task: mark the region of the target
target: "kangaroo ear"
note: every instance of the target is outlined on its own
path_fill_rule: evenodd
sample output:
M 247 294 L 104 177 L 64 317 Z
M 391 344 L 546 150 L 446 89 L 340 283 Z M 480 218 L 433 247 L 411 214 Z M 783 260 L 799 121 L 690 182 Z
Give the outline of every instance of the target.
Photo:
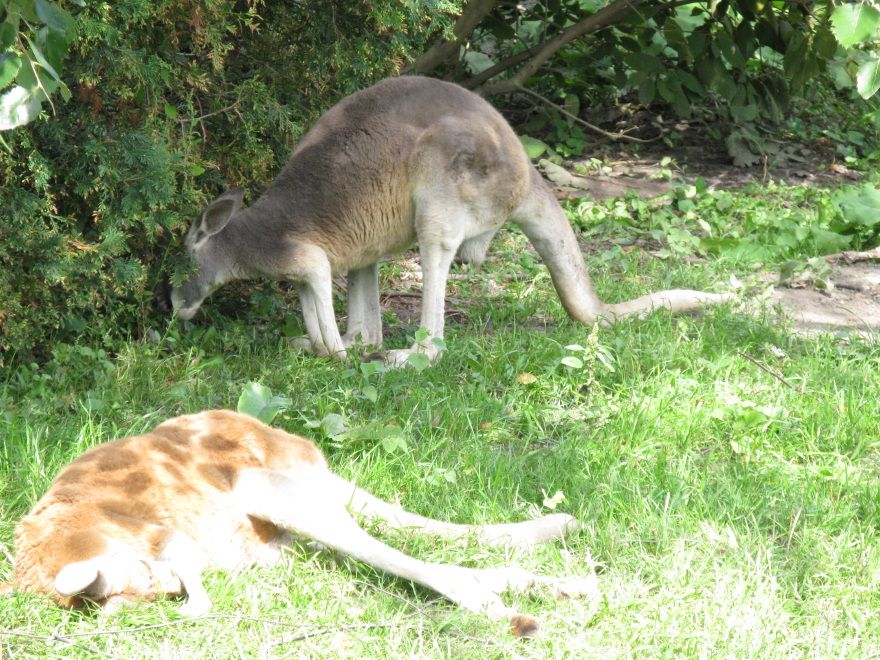
M 57 575 L 54 582 L 55 589 L 63 596 L 81 594 L 93 599 L 101 599 L 121 592 L 130 585 L 138 570 L 145 571 L 143 563 L 136 560 L 107 555 L 101 555 L 91 559 L 66 565 Z
M 60 595 L 67 597 L 77 594 L 86 593 L 90 595 L 98 595 L 90 593 L 90 588 L 99 580 L 100 574 L 96 562 L 92 561 L 82 561 L 69 564 L 62 569 L 55 578 L 54 587 Z
M 198 222 L 200 231 L 206 236 L 212 235 L 223 229 L 234 214 L 241 208 L 245 189 L 238 187 L 229 190 L 218 197 L 206 208 Z

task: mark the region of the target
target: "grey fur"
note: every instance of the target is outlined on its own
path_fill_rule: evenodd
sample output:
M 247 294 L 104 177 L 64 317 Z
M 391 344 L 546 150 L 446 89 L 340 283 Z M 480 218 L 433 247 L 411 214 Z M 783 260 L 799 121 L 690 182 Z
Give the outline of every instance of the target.
M 574 234 L 560 206 L 528 158 L 516 135 L 500 114 L 482 98 L 456 85 L 427 78 L 407 77 L 386 80 L 346 98 L 328 111 L 303 139 L 278 177 L 252 207 L 241 209 L 242 189 L 232 189 L 215 200 L 193 225 L 187 238 L 188 250 L 198 266 L 197 274 L 171 293 L 174 306 L 182 319 L 192 318 L 207 295 L 233 279 L 267 277 L 298 282 L 309 346 L 318 354 L 340 357 L 359 339 L 366 345 L 381 346 L 382 336 L 376 265 L 379 259 L 419 243 L 423 273 L 422 326 L 430 332 L 426 340 L 410 349 L 386 352 L 385 361 L 400 366 L 415 352 L 435 357 L 439 349 L 430 339 L 443 337 L 445 288 L 449 268 L 456 252 L 465 263 L 482 264 L 491 238 L 506 220 L 519 226 L 542 257 L 568 315 L 585 324 L 644 314 L 660 306 L 680 312 L 728 300 L 730 295 L 681 290 L 658 292 L 625 303 L 605 304 L 595 294 Z M 341 337 L 333 314 L 331 277 L 345 272 L 349 277 L 347 333 Z

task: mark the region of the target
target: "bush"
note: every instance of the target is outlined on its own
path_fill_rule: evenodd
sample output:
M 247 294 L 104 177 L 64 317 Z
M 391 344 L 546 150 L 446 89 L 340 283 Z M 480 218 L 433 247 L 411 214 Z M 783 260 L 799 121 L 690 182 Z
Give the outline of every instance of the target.
M 349 92 L 392 74 L 447 22 L 448 3 L 421 1 L 267 3 L 260 0 L 121 0 L 111 5 L 95 2 L 73 10 L 77 32 L 62 75 L 73 93 L 69 101 L 54 99 L 57 114 L 3 134 L 6 152 L 0 165 L 0 364 L 47 351 L 61 335 L 86 331 L 112 337 L 140 332 L 149 322 L 151 293 L 170 247 L 178 243 L 191 219 L 208 200 L 232 185 L 246 186 L 252 199 L 265 188 L 288 157 L 296 138 L 328 107 Z

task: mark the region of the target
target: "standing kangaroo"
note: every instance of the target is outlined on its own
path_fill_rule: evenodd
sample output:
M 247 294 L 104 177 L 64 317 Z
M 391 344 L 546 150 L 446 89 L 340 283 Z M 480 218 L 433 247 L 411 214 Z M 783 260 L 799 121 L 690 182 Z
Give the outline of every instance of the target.
M 216 198 L 193 224 L 185 241 L 198 272 L 171 292 L 172 303 L 181 319 L 191 319 L 205 298 L 223 284 L 235 279 L 267 277 L 297 282 L 309 344 L 317 354 L 342 357 L 358 338 L 366 345 L 382 345 L 377 262 L 386 254 L 400 252 L 419 242 L 423 280 L 421 325 L 428 331 L 427 338 L 408 349 L 389 351 L 384 356 L 387 363 L 401 367 L 411 353 L 424 353 L 432 360 L 439 350 L 432 338 L 443 338 L 445 288 L 450 265 L 457 252 L 463 262 L 481 265 L 491 239 L 506 220 L 522 229 L 547 266 L 564 308 L 572 318 L 586 324 L 646 313 L 660 306 L 682 312 L 728 300 L 730 295 L 683 290 L 662 291 L 619 304 L 603 304 L 594 291 L 575 236 L 559 204 L 543 182 L 507 121 L 482 98 L 456 85 L 427 78 L 407 77 L 386 80 L 348 97 L 329 110 L 303 138 L 279 176 L 250 208 L 241 209 L 243 189 L 232 189 Z M 348 273 L 348 322 L 346 335 L 340 336 L 333 311 L 332 275 Z
M 565 514 L 550 515 L 527 522 L 482 526 L 457 525 L 424 518 L 386 503 L 331 473 L 319 449 L 311 442 L 232 411 L 212 411 L 170 419 L 145 435 L 116 440 L 91 448 L 61 471 L 48 491 L 16 529 L 14 585 L 22 591 L 46 594 L 62 606 L 78 607 L 88 600 L 111 610 L 135 601 L 189 594 L 182 613 L 194 616 L 209 610 L 212 604 L 199 576 L 208 565 L 227 569 L 278 559 L 283 546 L 302 536 L 377 568 L 432 588 L 467 609 L 497 619 L 508 619 L 515 636 L 532 635 L 538 628 L 537 620 L 505 606 L 499 597 L 502 591 L 548 585 L 560 597 L 593 592 L 591 580 L 566 581 L 537 576 L 516 566 L 482 570 L 420 561 L 387 546 L 364 531 L 350 515 L 349 511 L 379 519 L 387 526 L 451 538 L 472 535 L 487 545 L 525 548 L 556 539 L 577 528 L 577 520 Z

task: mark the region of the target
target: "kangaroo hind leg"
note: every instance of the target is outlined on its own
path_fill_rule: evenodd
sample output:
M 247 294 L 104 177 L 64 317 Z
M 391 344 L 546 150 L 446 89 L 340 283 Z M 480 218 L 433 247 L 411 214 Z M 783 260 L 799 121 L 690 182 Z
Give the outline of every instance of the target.
M 532 520 L 515 523 L 488 525 L 455 524 L 428 518 L 382 501 L 366 491 L 352 485 L 352 491 L 349 509 L 354 513 L 377 519 L 390 528 L 432 534 L 450 539 L 473 536 L 482 544 L 494 547 L 508 547 L 529 550 L 538 545 L 563 538 L 578 529 L 580 523 L 572 516 L 561 513 L 548 515 Z
M 323 545 L 387 573 L 399 576 L 430 588 L 465 608 L 497 620 L 507 619 L 513 627 L 515 635 L 533 634 L 538 627 L 537 621 L 504 605 L 498 594 L 509 586 L 519 586 L 531 575 L 519 569 L 495 569 L 484 571 L 418 560 L 392 548 L 371 536 L 352 519 L 346 508 L 354 486 L 322 468 L 307 467 L 289 475 L 263 469 L 249 469 L 240 473 L 234 493 L 239 505 L 249 515 L 271 522 L 294 533 L 314 539 Z
M 378 274 L 378 264 L 372 264 L 362 268 L 350 271 L 348 275 L 348 318 L 346 334 L 342 338 L 343 345 L 348 349 L 359 340 L 366 346 L 381 347 L 382 341 L 382 323 L 379 297 Z
M 458 202 L 441 202 L 432 195 L 416 201 L 416 221 L 423 281 L 422 295 L 421 325 L 427 332 L 427 336 L 410 348 L 387 351 L 384 355 L 385 362 L 391 366 L 402 367 L 407 365 L 411 354 L 424 354 L 432 362 L 441 351 L 434 339 L 442 340 L 444 336 L 445 318 L 445 295 L 448 276 L 453 259 L 463 240 L 464 227 L 468 220 L 467 210 Z

